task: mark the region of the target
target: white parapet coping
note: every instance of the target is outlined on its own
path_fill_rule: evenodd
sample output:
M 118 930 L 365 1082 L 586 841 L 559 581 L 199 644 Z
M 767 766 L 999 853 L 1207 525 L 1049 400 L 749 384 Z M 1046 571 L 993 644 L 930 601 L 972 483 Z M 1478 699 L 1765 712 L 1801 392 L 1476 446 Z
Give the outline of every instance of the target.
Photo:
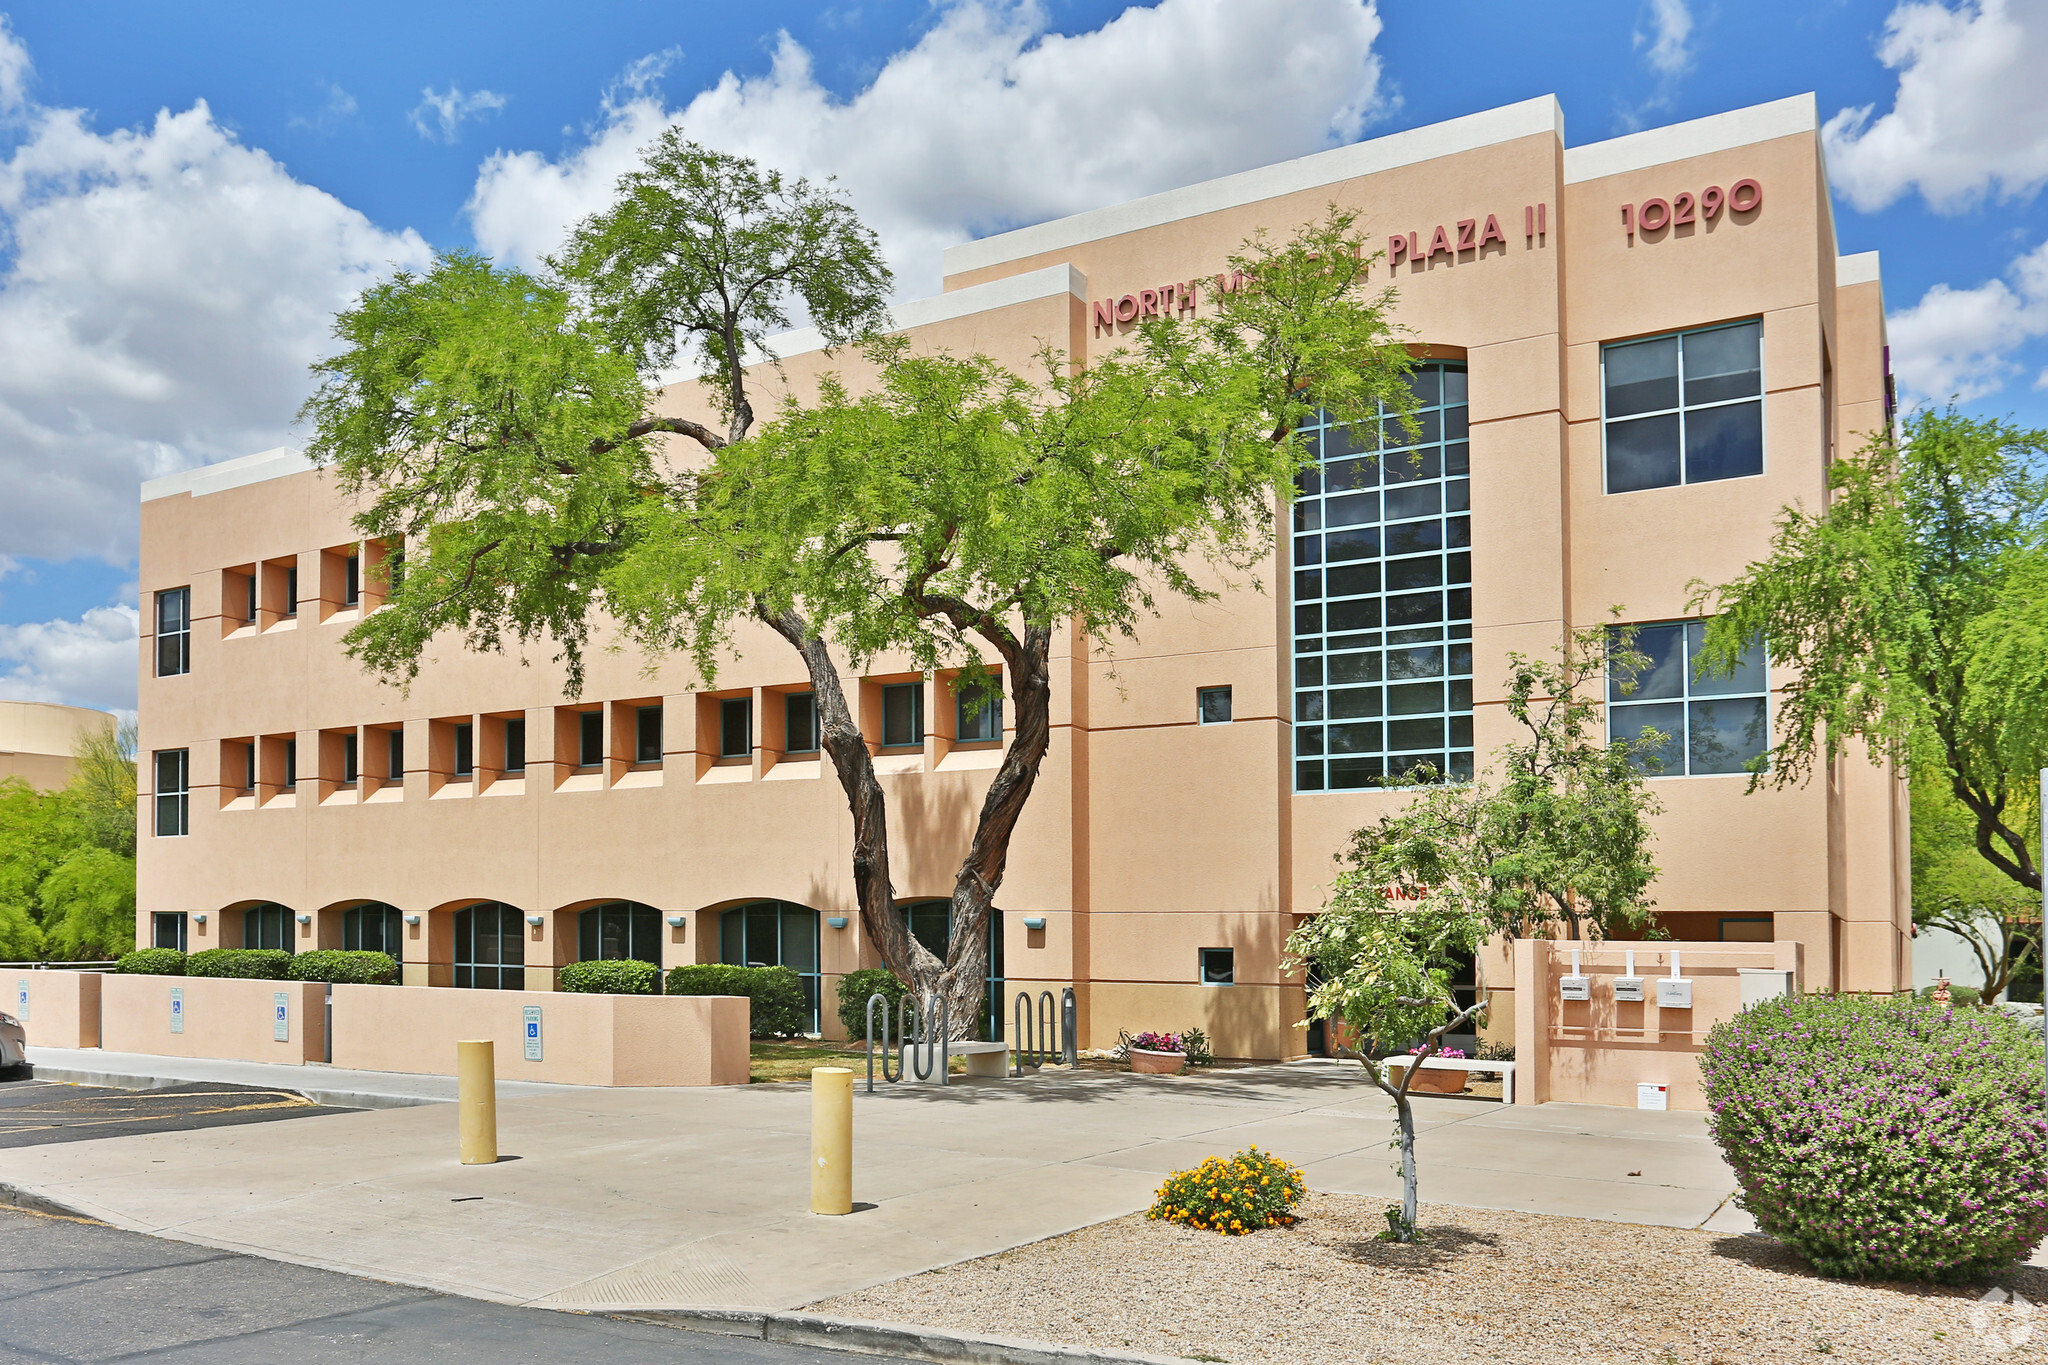
M 311 470 L 317 467 L 301 451 L 289 447 L 281 447 L 223 461 L 144 482 L 141 491 L 141 501 L 147 501 L 183 494 L 199 496 Z

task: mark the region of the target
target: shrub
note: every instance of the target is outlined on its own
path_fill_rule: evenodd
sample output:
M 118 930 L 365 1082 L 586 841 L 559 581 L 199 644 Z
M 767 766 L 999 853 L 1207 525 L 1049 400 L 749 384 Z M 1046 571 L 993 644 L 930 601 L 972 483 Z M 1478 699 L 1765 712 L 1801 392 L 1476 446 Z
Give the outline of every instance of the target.
M 292 954 L 280 950 L 219 948 L 204 950 L 192 954 L 187 958 L 185 976 L 197 977 L 282 980 L 287 978 Z
M 1981 988 L 1949 982 L 1950 1004 L 1957 1006 L 1975 1007 L 1981 1003 Z M 1929 986 L 1921 989 L 1917 994 L 1920 999 L 1933 1002 L 1935 987 Z
M 290 979 L 341 984 L 389 984 L 397 980 L 399 963 L 386 953 L 370 951 L 314 950 L 292 956 L 287 973 Z
M 660 992 L 661 974 L 658 965 L 640 960 L 622 959 L 583 961 L 570 964 L 561 969 L 558 980 L 560 989 L 566 992 L 635 995 L 654 995 Z
M 186 974 L 187 955 L 180 950 L 169 948 L 149 948 L 129 952 L 121 956 L 116 963 L 115 971 L 119 973 L 182 976 Z
M 1846 1277 L 1947 1281 L 1966 1280 L 2026 1256 L 2048 1231 L 2048 1172 L 2044 1172 L 2041 1047 L 1998 1011 L 1946 1009 L 1911 999 L 1839 995 L 1773 999 L 1753 1006 L 1710 1031 L 1701 1061 L 1711 1132 L 1739 1179 L 1738 1202 L 1768 1231 L 1825 1274 Z
M 1190 1028 L 1180 1035 L 1181 1045 L 1187 1056 L 1189 1067 L 1212 1065 L 1215 1059 L 1211 1044 L 1205 1032 L 1199 1028 Z
M 756 1037 L 794 1036 L 805 1032 L 810 1013 L 799 976 L 788 967 L 748 967 L 724 964 L 703 964 L 675 967 L 666 976 L 665 993 L 671 995 L 713 995 L 744 996 L 750 999 L 750 1034 Z
M 1293 1209 L 1306 1194 L 1306 1184 L 1300 1169 L 1253 1146 L 1228 1158 L 1211 1157 L 1192 1170 L 1172 1173 L 1157 1191 L 1156 1200 L 1146 1216 L 1224 1235 L 1239 1235 L 1266 1227 L 1289 1226 L 1298 1221 Z
M 838 984 L 838 1016 L 849 1038 L 865 1040 L 867 1027 L 866 1014 L 869 998 L 878 993 L 884 996 L 889 1010 L 895 1011 L 908 988 L 891 972 L 885 969 L 861 969 L 842 975 Z

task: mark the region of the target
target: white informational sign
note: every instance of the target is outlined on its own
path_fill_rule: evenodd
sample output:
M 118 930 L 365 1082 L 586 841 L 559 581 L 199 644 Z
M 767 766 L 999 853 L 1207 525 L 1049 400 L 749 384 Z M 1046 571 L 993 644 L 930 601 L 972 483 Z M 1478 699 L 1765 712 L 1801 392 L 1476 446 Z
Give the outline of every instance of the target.
M 273 1040 L 277 1042 L 289 1042 L 289 994 L 285 992 L 275 992 L 273 996 Z
M 1662 1111 L 1668 1109 L 1668 1085 L 1653 1083 L 1639 1083 L 1637 1089 L 1637 1109 L 1642 1110 L 1653 1110 Z
M 1645 983 L 1643 978 L 1624 976 L 1615 978 L 1613 982 L 1614 999 L 1619 1002 L 1643 1002 L 1645 998 Z
M 1693 1005 L 1692 979 L 1666 977 L 1657 979 L 1657 1002 L 1662 1009 L 1691 1009 Z
M 523 1030 L 524 1060 L 531 1062 L 543 1061 L 542 1010 L 540 1006 L 531 1005 L 523 1007 Z
M 30 977 L 18 978 L 17 989 L 17 1007 L 15 1012 L 18 1020 L 24 1023 L 28 1022 L 30 1015 Z
M 1590 977 L 1582 975 L 1565 975 L 1560 978 L 1560 998 L 1565 1001 L 1588 1001 L 1591 997 L 1591 988 Z
M 185 1001 L 182 987 L 170 987 L 170 1032 L 174 1034 L 183 1034 L 185 1020 L 184 1007 Z

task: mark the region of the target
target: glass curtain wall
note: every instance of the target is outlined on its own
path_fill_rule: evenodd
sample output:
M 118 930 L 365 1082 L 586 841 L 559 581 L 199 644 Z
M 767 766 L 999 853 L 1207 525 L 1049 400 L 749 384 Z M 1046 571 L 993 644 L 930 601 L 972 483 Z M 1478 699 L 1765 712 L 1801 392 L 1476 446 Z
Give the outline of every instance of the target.
M 809 1012 L 808 1032 L 819 1032 L 819 1006 L 821 987 L 819 914 L 808 907 L 780 901 L 760 901 L 728 909 L 720 919 L 721 961 L 734 965 L 787 967 L 797 974 L 804 990 Z
M 1432 361 L 1415 369 L 1410 381 L 1419 403 L 1413 437 L 1392 414 L 1383 415 L 1376 450 L 1374 433 L 1331 422 L 1324 414 L 1303 435 L 1317 464 L 1302 475 L 1293 509 L 1296 791 L 1307 792 L 1409 784 L 1429 773 L 1460 782 L 1473 776 L 1471 602 L 1467 377 L 1464 365 Z
M 453 984 L 460 988 L 524 990 L 524 936 L 523 915 L 517 908 L 497 902 L 479 902 L 455 913 Z

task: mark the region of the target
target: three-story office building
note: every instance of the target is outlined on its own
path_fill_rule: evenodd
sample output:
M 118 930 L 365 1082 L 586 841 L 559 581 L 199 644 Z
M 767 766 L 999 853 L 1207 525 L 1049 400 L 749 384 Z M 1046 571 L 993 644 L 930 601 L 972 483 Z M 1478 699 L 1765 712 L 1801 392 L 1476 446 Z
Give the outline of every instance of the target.
M 1799 940 L 1809 986 L 1891 991 L 1910 979 L 1906 798 L 1891 775 L 1849 759 L 1802 788 L 1745 790 L 1786 676 L 1763 642 L 1733 678 L 1696 678 L 1689 584 L 1726 581 L 1763 552 L 1779 508 L 1824 501 L 1827 466 L 1891 420 L 1877 258 L 1839 256 L 1811 96 L 1567 149 L 1557 102 L 1545 97 L 965 244 L 946 252 L 944 292 L 896 310 L 915 346 L 984 352 L 1022 371 L 1046 343 L 1086 362 L 1150 315 L 1200 312 L 1209 287 L 1230 287 L 1226 257 L 1257 230 L 1281 237 L 1336 203 L 1360 210 L 1418 355 L 1419 430 L 1376 459 L 1360 432 L 1320 426 L 1308 435 L 1320 465 L 1279 518 L 1275 562 L 1202 606 L 1169 600 L 1136 642 L 1061 641 L 1051 752 L 1013 848 L 991 968 L 1007 991 L 1074 985 L 1090 1043 L 1113 1042 L 1117 1029 L 1206 1027 L 1223 1053 L 1274 1058 L 1305 1050 L 1303 984 L 1283 963 L 1287 932 L 1316 908 L 1348 833 L 1406 797 L 1386 782 L 1423 761 L 1454 778 L 1472 773 L 1511 732 L 1498 700 L 1510 652 L 1541 653 L 1618 607 L 1655 666 L 1609 709 L 1616 734 L 1651 725 L 1673 737 L 1658 776 L 1657 902 L 1680 939 Z M 831 1032 L 836 977 L 874 961 L 850 895 L 850 818 L 817 737 L 801 660 L 763 630 L 704 688 L 682 661 L 596 654 L 583 696 L 569 700 L 554 665 L 439 646 L 409 693 L 375 683 L 341 652 L 341 635 L 376 604 L 387 546 L 361 541 L 329 476 L 281 450 L 156 481 L 144 488 L 142 741 L 149 798 L 141 867 L 139 936 L 201 946 L 379 947 L 418 985 L 547 989 L 560 965 L 584 957 L 787 963 L 804 977 Z M 920 934 L 942 941 L 950 882 L 1003 739 L 1001 708 L 960 705 L 951 681 L 885 658 L 857 680 L 860 711 L 891 806 L 897 890 Z M 780 385 L 857 363 L 801 331 L 779 340 Z M 661 394 L 663 411 L 706 415 L 694 385 Z

